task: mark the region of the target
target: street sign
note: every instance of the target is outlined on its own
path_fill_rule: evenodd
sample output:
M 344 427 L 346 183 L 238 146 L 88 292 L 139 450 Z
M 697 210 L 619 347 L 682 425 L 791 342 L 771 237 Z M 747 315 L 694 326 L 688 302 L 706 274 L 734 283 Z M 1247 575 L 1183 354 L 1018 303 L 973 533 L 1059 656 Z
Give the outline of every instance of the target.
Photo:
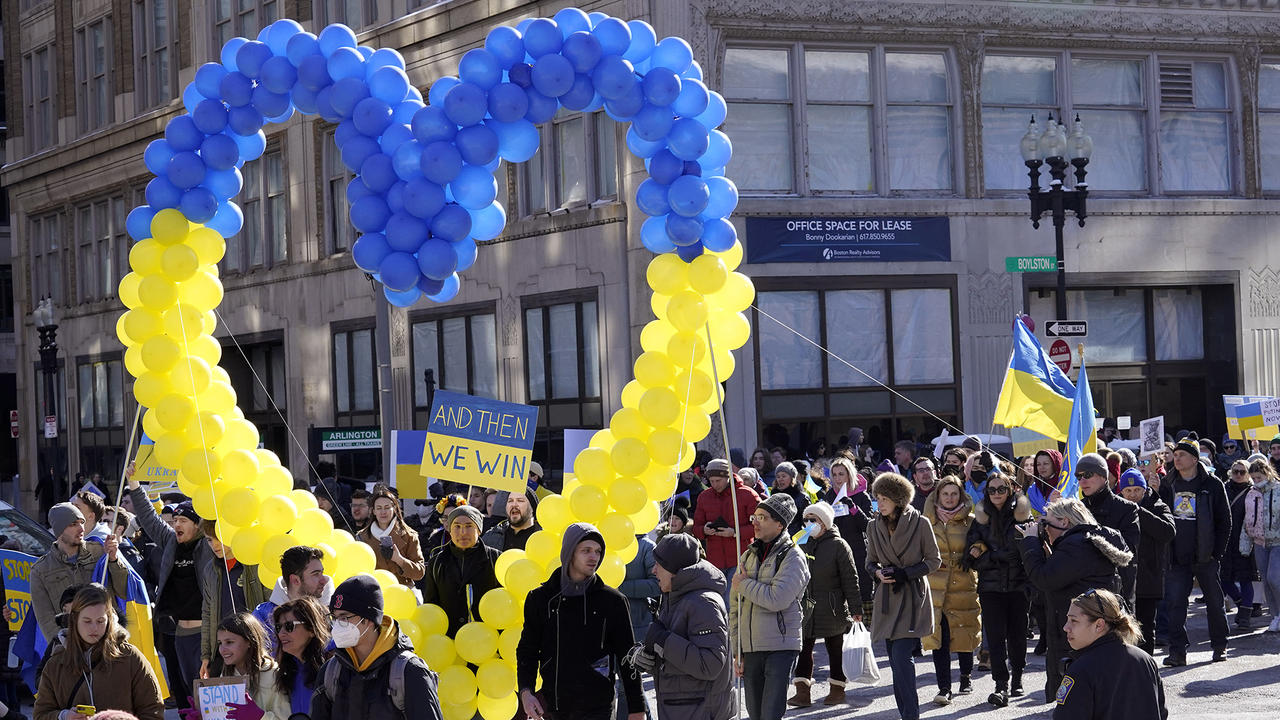
M 1085 337 L 1087 334 L 1087 321 L 1066 321 L 1056 320 L 1046 322 L 1045 327 L 1047 337 Z
M 52 439 L 58 436 L 57 420 L 56 416 L 50 415 L 45 416 L 44 431 L 44 437 L 47 439 Z
M 1052 256 L 1031 256 L 1015 257 L 1006 257 L 1006 272 L 1051 272 L 1057 270 L 1057 259 Z
M 11 434 L 11 438 L 19 438 L 19 415 L 17 410 L 11 410 L 9 416 L 10 416 Z
M 340 451 L 367 450 L 378 450 L 382 448 L 382 440 L 380 428 L 375 427 L 355 427 L 351 428 L 319 428 L 320 446 L 320 452 L 325 453 Z
M 1059 339 L 1054 341 L 1051 345 L 1049 351 L 1050 360 L 1059 366 L 1063 373 L 1070 373 L 1072 368 L 1073 360 L 1071 351 L 1069 345 L 1063 340 Z

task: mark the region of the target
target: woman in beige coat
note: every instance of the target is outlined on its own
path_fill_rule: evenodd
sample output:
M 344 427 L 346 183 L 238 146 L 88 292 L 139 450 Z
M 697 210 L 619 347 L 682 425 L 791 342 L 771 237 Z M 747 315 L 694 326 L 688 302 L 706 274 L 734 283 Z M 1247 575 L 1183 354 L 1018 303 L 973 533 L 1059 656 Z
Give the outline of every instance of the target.
M 935 615 L 935 626 L 932 635 L 922 641 L 923 650 L 932 650 L 938 689 L 934 704 L 949 705 L 953 697 L 951 690 L 951 653 L 959 656 L 960 675 L 959 694 L 972 693 L 973 652 L 980 646 L 980 609 L 977 591 L 977 576 L 966 561 L 967 535 L 973 520 L 973 503 L 956 478 L 949 476 L 940 480 L 925 504 L 923 514 L 931 522 L 942 564 L 928 576 Z

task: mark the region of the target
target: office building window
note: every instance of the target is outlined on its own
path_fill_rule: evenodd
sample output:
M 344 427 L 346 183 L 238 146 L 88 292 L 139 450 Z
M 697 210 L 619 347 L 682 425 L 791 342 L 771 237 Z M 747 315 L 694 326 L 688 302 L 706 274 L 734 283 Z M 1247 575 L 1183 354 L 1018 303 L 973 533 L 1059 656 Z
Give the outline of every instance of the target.
M 318 26 L 322 27 L 335 23 L 342 23 L 354 29 L 359 30 L 372 24 L 378 20 L 378 0 L 320 0 L 313 5 L 318 21 Z
M 102 18 L 76 30 L 76 71 L 78 108 L 77 112 L 79 132 L 83 134 L 105 127 L 113 121 L 113 94 L 110 57 L 112 40 L 110 18 Z
M 281 2 L 277 0 L 210 0 L 212 15 L 213 38 L 215 43 L 216 52 L 220 51 L 227 41 L 236 36 L 251 38 L 255 38 L 260 30 L 279 19 Z
M 24 133 L 27 139 L 27 145 L 30 150 L 35 151 L 50 147 L 56 140 L 56 121 L 54 115 L 54 47 L 52 43 L 33 50 L 23 56 L 23 83 L 25 118 Z
M 599 325 L 597 302 L 594 298 L 571 302 L 555 302 L 561 298 L 545 298 L 525 301 L 524 315 L 527 403 L 539 406 L 538 428 L 534 459 L 558 459 L 563 449 L 563 428 L 599 427 L 603 421 L 600 386 Z
M 498 399 L 496 326 L 494 313 L 460 309 L 458 314 L 443 316 L 420 315 L 412 319 L 413 382 L 415 403 L 421 426 L 425 427 L 431 402 L 425 382 L 425 371 L 429 369 L 433 372 L 435 388 L 484 397 Z
M 42 298 L 47 296 L 53 298 L 54 304 L 66 305 L 71 299 L 64 294 L 64 280 L 67 276 L 68 265 L 66 256 L 67 250 L 60 231 L 62 216 L 56 212 L 45 215 L 34 217 L 29 220 L 30 234 L 28 238 L 28 249 L 31 259 L 31 302 L 33 307 Z
M 1280 147 L 1268 140 L 1280 136 L 1280 59 L 1272 58 L 1261 63 L 1258 82 L 1259 138 L 1268 139 L 1259 143 L 1259 165 L 1261 172 L 1261 186 L 1264 191 L 1275 192 L 1280 190 Z
M 241 170 L 244 180 L 241 208 L 244 214 L 244 224 L 241 232 L 227 240 L 227 252 L 223 262 L 224 269 L 230 272 L 243 272 L 262 267 L 270 267 L 287 261 L 287 202 L 283 151 L 278 147 L 271 147 L 257 160 L 247 162 Z
M 133 33 L 136 62 L 135 69 L 135 92 L 139 111 L 165 103 L 174 98 L 178 86 L 175 37 L 173 30 L 174 12 L 173 0 L 134 0 Z
M 522 204 L 525 215 L 553 210 L 579 207 L 617 197 L 616 123 L 602 112 L 584 114 L 561 109 L 553 120 L 542 127 L 540 147 L 531 160 L 520 166 Z
M 239 406 L 249 420 L 258 428 L 263 446 L 286 459 L 290 450 L 286 423 L 288 406 L 285 350 L 282 333 L 268 333 L 269 340 L 260 336 L 241 339 L 238 347 L 233 343 L 224 344 L 221 366 L 226 369 L 239 401 Z
M 11 264 L 0 265 L 0 333 L 14 333 L 14 297 L 13 268 Z
M 124 427 L 124 406 L 125 400 L 122 393 L 121 361 L 118 359 L 84 362 L 77 364 L 79 385 L 79 424 L 81 429 Z
M 376 366 L 372 326 L 336 330 L 333 334 L 333 360 L 335 405 L 337 425 L 360 425 L 376 423 L 378 404 L 378 381 L 375 370 Z
M 321 138 L 322 170 L 325 179 L 324 192 L 324 224 L 327 255 L 331 255 L 349 251 L 355 239 L 355 230 L 350 221 L 349 212 L 349 204 L 346 192 L 353 175 L 341 161 L 340 153 L 335 141 L 335 132 L 330 130 L 323 133 Z
M 81 302 L 91 302 L 115 296 L 122 267 L 127 271 L 127 256 L 129 243 L 124 224 L 126 204 L 123 195 L 86 202 L 75 207 L 76 233 L 78 239 L 76 276 L 78 280 L 78 297 Z

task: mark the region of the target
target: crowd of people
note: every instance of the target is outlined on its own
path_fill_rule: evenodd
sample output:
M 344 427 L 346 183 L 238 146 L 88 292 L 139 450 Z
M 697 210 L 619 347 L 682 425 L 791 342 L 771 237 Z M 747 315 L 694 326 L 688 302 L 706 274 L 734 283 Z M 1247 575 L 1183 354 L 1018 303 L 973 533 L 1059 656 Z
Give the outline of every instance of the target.
M 931 653 L 938 706 L 976 691 L 975 670 L 990 671 L 987 702 L 996 709 L 1027 693 L 1023 680 L 1030 638 L 1047 661 L 1043 701 L 1056 704 L 1055 718 L 1165 718 L 1167 711 L 1155 657 L 1162 647 L 1167 668 L 1187 663 L 1186 617 L 1194 583 L 1203 592 L 1213 662 L 1227 660 L 1229 601 L 1237 629 L 1251 629 L 1263 612 L 1252 596 L 1255 577 L 1262 580 L 1273 633 L 1280 630 L 1280 436 L 1266 454 L 1244 455 L 1233 440 L 1219 453 L 1191 434 L 1140 460 L 1127 451 L 1084 454 L 1074 465 L 1080 497 L 1059 496 L 1061 456 L 1055 449 L 1009 461 L 969 437 L 934 457 L 931 447 L 899 442 L 883 462 L 853 442 L 828 455 L 759 449 L 739 462 L 702 455 L 681 475 L 658 529 L 637 537 L 638 549 L 616 590 L 596 575 L 605 552 L 604 535 L 588 523 L 573 523 L 563 534 L 559 568 L 527 597 L 515 660 L 519 712 L 530 719 L 732 718 L 736 713 L 735 677 L 740 678 L 748 718 L 778 720 L 789 707 L 844 705 L 862 667 L 845 668 L 847 638 L 857 625 L 888 660 L 896 706 L 903 719 L 919 717 L 915 660 Z M 198 720 L 190 689 L 198 678 L 245 677 L 248 699 L 230 709 L 230 720 L 443 717 L 434 673 L 384 608 L 376 579 L 362 574 L 333 585 L 321 549 L 299 545 L 263 562 L 279 562 L 279 580 L 267 587 L 256 565 L 241 564 L 218 538 L 217 525 L 183 500 L 156 509 L 131 475 L 121 508 L 88 489 L 50 508 L 47 518 L 56 542 L 30 571 L 32 610 L 46 649 L 39 673 L 36 720 L 85 720 L 106 709 L 158 720 L 165 710 L 163 683 L 185 719 Z M 391 487 L 321 481 L 314 489 L 321 506 L 375 551 L 377 567 L 444 612 L 449 637 L 481 616 L 480 597 L 499 584 L 496 566 L 503 550 L 522 549 L 538 529 L 537 506 L 547 487 L 535 462 L 526 493 L 443 487 L 432 500 L 402 501 Z M 153 602 L 163 678 L 130 641 L 117 605 L 136 577 L 146 584 Z M 657 706 L 651 707 L 641 689 L 646 673 L 655 681 Z M 826 646 L 827 668 L 819 668 L 813 651 L 818 640 Z M 814 696 L 815 678 L 825 676 L 829 693 Z

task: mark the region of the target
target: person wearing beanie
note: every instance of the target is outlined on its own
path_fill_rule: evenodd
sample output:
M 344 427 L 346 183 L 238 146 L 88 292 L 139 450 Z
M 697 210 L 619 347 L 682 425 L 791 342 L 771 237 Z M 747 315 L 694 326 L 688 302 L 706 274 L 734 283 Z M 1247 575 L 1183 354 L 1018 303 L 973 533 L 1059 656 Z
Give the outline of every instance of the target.
M 1120 475 L 1118 491 L 1123 498 L 1136 504 L 1141 537 L 1133 563 L 1137 568 L 1134 613 L 1142 629 L 1142 636 L 1136 644 L 1154 656 L 1155 642 L 1155 622 L 1157 607 L 1164 596 L 1165 571 L 1169 546 L 1175 535 L 1175 523 L 1171 510 L 1156 492 L 1150 490 L 1146 479 L 1140 471 L 1131 468 Z
M 448 619 L 447 635 L 452 638 L 462 626 L 473 620 L 480 619 L 479 604 L 484 592 L 499 586 L 494 566 L 501 551 L 480 542 L 480 531 L 484 519 L 478 509 L 469 505 L 462 505 L 450 510 L 445 526 L 450 538 L 448 543 L 430 556 L 423 580 L 423 602 L 437 604 L 444 610 Z
M 701 546 L 690 534 L 676 533 L 662 538 L 654 548 L 652 569 L 661 593 L 659 608 L 640 645 L 628 658 L 633 666 L 654 676 L 657 698 L 663 720 L 728 720 L 734 716 L 733 690 L 727 614 L 723 597 L 725 577 L 717 568 L 701 557 Z
M 319 671 L 311 704 L 311 720 L 405 720 L 409 719 L 442 720 L 443 715 L 438 695 L 437 676 L 414 651 L 414 646 L 392 617 L 384 615 L 383 595 L 377 580 L 370 575 L 362 574 L 350 577 L 335 588 L 328 604 L 333 627 L 331 637 L 336 650 Z M 392 691 L 392 672 L 404 675 L 398 698 Z
M 941 561 L 935 536 L 928 520 L 911 505 L 914 494 L 914 486 L 904 477 L 894 473 L 883 473 L 875 479 L 871 489 L 879 507 L 868 528 L 868 566 L 878 584 L 874 602 L 874 619 L 871 628 L 873 642 L 884 642 L 890 659 L 895 701 L 900 716 L 906 720 L 919 720 L 919 700 L 916 688 L 913 655 L 917 641 L 933 634 L 935 618 L 931 590 L 925 577 L 940 567 Z
M 481 541 L 500 552 L 510 549 L 524 549 L 529 538 L 543 528 L 536 522 L 537 495 L 533 492 L 527 490 L 523 493 L 513 492 L 507 493 L 503 505 L 506 519 L 485 531 Z
M 774 467 L 774 478 L 771 495 L 785 494 L 791 498 L 797 511 L 794 518 L 788 527 L 788 533 L 793 534 L 800 530 L 803 510 L 810 502 L 809 498 L 799 484 L 799 474 L 795 465 L 788 461 L 783 461 Z
M 33 564 L 29 572 L 31 604 L 39 628 L 47 643 L 58 635 L 57 615 L 63 611 L 59 600 L 68 588 L 94 582 L 93 573 L 98 561 L 104 554 L 108 555 L 109 580 L 107 589 L 117 597 L 123 597 L 128 577 L 128 569 L 118 551 L 120 541 L 112 534 L 102 542 L 85 541 L 86 525 L 85 517 L 73 503 L 65 502 L 56 504 L 48 511 L 48 521 L 55 539 L 49 550 Z
M 803 640 L 795 672 L 795 693 L 788 705 L 804 708 L 812 704 L 811 693 L 814 675 L 813 648 L 819 638 L 825 643 L 830 665 L 828 696 L 823 700 L 824 705 L 831 706 L 845 703 L 846 678 L 842 662 L 843 639 L 854 621 L 862 622 L 862 600 L 852 551 L 834 524 L 834 509 L 827 502 L 817 502 L 803 509 L 803 526 L 808 538 L 800 548 L 806 557 L 811 578 L 808 592 L 814 603 L 805 605 Z
M 1137 557 L 1141 540 L 1137 505 L 1114 493 L 1108 481 L 1109 475 L 1112 471 L 1103 457 L 1094 452 L 1082 455 L 1074 469 L 1080 492 L 1081 499 L 1101 526 L 1112 528 L 1120 533 L 1128 551 Z M 1135 602 L 1135 591 L 1138 568 L 1133 562 L 1119 569 L 1120 577 L 1119 593 L 1132 608 Z
M 738 558 L 749 545 L 754 536 L 754 529 L 749 520 L 760 501 L 756 492 L 745 485 L 741 479 L 732 475 L 728 461 L 717 457 L 708 462 L 705 473 L 710 487 L 699 495 L 693 515 L 691 531 L 695 537 L 704 542 L 708 560 L 725 574 L 727 581 L 731 580 L 738 566 Z
M 747 713 L 751 720 L 779 720 L 786 709 L 786 687 L 803 643 L 803 616 L 801 601 L 810 579 L 808 564 L 803 553 L 792 540 L 786 529 L 796 513 L 790 496 L 778 494 L 759 503 L 750 516 L 754 529 L 754 540 L 738 560 L 738 570 L 730 580 L 729 610 L 729 636 L 741 641 L 739 666 L 745 692 Z
M 1280 434 L 1278 434 L 1270 440 L 1267 450 L 1268 454 L 1268 459 L 1277 475 L 1280 475 Z
M 517 683 L 521 705 L 530 720 L 565 716 L 606 720 L 613 717 L 617 677 L 622 679 L 628 720 L 644 720 L 645 706 L 641 682 L 637 674 L 620 670 L 634 643 L 626 598 L 596 575 L 607 548 L 603 536 L 593 525 L 579 522 L 568 525 L 562 538 L 561 563 L 544 583 L 530 591 L 525 602 L 524 621 L 516 651 Z M 534 692 L 539 675 L 542 681 L 542 691 Z

